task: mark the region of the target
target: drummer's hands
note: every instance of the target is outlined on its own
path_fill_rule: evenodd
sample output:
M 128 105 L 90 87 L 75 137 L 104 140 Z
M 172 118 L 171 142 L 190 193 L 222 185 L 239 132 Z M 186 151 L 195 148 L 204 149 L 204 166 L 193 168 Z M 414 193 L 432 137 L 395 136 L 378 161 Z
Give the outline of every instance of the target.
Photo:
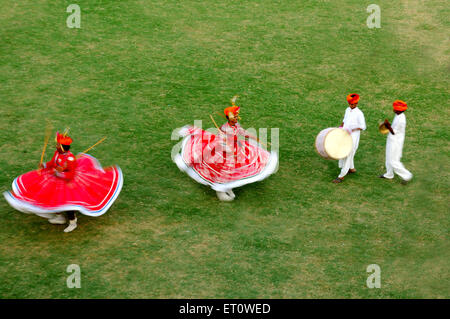
M 385 119 L 384 123 L 386 127 L 390 132 L 392 135 L 395 135 L 395 132 L 393 130 L 391 125 L 387 119 Z
M 394 134 L 394 133 L 391 126 L 390 121 L 389 123 L 388 119 L 385 119 L 384 123 L 386 127 L 387 128 L 388 128 L 391 133 Z
M 59 172 L 63 172 L 64 168 L 60 166 L 57 166 L 55 169 L 55 171 Z
M 41 162 L 39 165 L 39 169 L 44 169 L 44 166 Z

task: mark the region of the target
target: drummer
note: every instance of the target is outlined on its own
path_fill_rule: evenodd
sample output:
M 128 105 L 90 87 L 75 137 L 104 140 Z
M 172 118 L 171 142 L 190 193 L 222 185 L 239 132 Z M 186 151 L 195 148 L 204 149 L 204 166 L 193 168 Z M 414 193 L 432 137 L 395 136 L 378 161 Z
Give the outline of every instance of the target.
M 359 145 L 360 133 L 361 130 L 366 130 L 366 125 L 364 115 L 362 111 L 358 107 L 358 103 L 360 99 L 359 95 L 355 93 L 347 95 L 347 101 L 350 106 L 346 109 L 343 121 L 340 127 L 345 129 L 351 134 L 353 142 L 353 146 L 352 150 L 348 156 L 340 160 L 339 161 L 339 168 L 341 168 L 341 171 L 337 178 L 332 181 L 335 183 L 341 183 L 344 179 L 345 176 L 349 173 L 355 173 L 356 171 L 354 164 L 354 157 Z

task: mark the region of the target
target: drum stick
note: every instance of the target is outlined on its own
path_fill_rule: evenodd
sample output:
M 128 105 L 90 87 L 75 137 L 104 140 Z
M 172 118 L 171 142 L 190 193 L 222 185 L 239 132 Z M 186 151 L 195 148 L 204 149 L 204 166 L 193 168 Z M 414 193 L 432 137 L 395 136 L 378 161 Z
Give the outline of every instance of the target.
M 256 137 L 257 142 L 263 145 L 267 148 L 268 148 L 268 145 L 262 142 Z M 270 142 L 266 142 L 270 145 L 272 144 Z
M 45 135 L 44 142 L 44 146 L 42 151 L 40 160 L 38 168 L 40 168 L 42 164 L 44 155 L 46 150 L 51 133 L 51 127 L 48 123 L 47 125 Z
M 268 147 L 268 145 L 259 140 L 259 139 L 258 137 L 248 136 L 250 138 L 255 140 L 259 143 L 266 147 L 267 149 Z M 270 145 L 272 144 L 270 142 L 266 142 Z
M 226 120 L 226 116 L 220 112 L 216 112 L 217 114 L 225 118 Z
M 219 131 L 219 133 L 223 133 L 221 129 L 219 128 L 214 119 L 212 116 L 213 115 L 209 115 L 212 121 L 216 127 Z
M 78 158 L 83 154 L 84 154 L 96 146 L 104 141 L 107 137 L 105 136 L 96 143 L 87 149 L 76 156 Z
M 253 139 L 254 139 L 259 143 L 263 145 L 267 148 L 268 148 L 268 145 L 262 142 L 256 137 L 255 138 L 248 136 Z M 217 125 L 212 116 L 210 114 L 210 117 L 216 127 L 219 131 L 220 132 L 222 131 Z M 272 143 L 268 142 L 269 145 L 272 145 L 270 144 Z

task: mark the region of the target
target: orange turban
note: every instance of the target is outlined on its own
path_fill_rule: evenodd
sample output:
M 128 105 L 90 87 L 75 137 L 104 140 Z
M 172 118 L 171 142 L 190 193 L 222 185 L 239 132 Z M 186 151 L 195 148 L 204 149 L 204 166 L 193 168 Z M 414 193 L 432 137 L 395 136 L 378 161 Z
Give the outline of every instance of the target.
M 393 105 L 393 109 L 396 111 L 406 111 L 407 109 L 407 103 L 401 100 L 397 100 L 395 101 L 394 101 Z
M 354 93 L 347 95 L 347 100 L 349 104 L 355 104 L 359 102 L 360 96 L 358 94 Z
M 61 133 L 57 132 L 56 140 L 59 144 L 66 145 L 70 145 L 72 143 L 72 139 L 64 134 L 59 134 Z
M 238 106 L 231 106 L 233 107 L 229 107 L 225 108 L 224 112 L 227 117 L 230 112 L 234 115 L 237 116 L 240 109 L 240 107 Z

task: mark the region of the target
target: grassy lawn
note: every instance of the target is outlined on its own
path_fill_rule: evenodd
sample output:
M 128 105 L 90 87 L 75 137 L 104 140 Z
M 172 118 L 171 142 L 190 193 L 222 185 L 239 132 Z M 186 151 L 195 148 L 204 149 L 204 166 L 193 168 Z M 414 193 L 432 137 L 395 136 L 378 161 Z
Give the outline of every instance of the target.
M 117 201 L 106 214 L 98 218 L 78 216 L 79 227 L 69 235 L 62 232 L 63 226 L 50 225 L 44 219 L 14 211 L 3 198 L 0 203 L 0 298 L 450 298 L 449 189 L 449 9 L 446 0 L 377 1 L 381 8 L 381 29 L 369 29 L 366 25 L 368 1 L 353 0 L 289 1 L 218 1 L 132 0 L 126 1 L 76 0 L 81 9 L 81 29 L 69 29 L 66 24 L 68 1 L 31 0 L 27 1 L 0 0 L 0 193 L 10 189 L 13 178 L 38 166 L 47 118 L 59 131 L 70 125 L 74 153 L 82 151 L 106 134 L 107 140 L 91 152 L 104 166 L 119 164 L 124 174 L 124 187 Z M 171 161 L 171 149 L 178 141 L 170 140 L 173 129 L 204 119 L 204 128 L 213 127 L 208 115 L 223 111 L 234 94 L 240 94 L 242 125 L 246 128 L 280 128 L 280 165 L 277 173 L 262 182 L 235 189 L 237 199 L 232 203 L 220 202 L 212 189 L 194 182 Z M 330 183 L 338 174 L 337 162 L 321 159 L 314 150 L 314 140 L 319 130 L 341 124 L 346 106 L 346 94 L 359 92 L 368 128 L 362 135 L 355 162 L 358 173 L 338 185 Z M 415 175 L 409 186 L 376 178 L 384 171 L 385 137 L 378 133 L 377 124 L 385 118 L 393 119 L 392 101 L 404 99 L 409 105 L 403 163 Z M 66 267 L 71 264 L 81 265 L 82 289 L 66 288 Z M 382 289 L 367 289 L 367 265 L 380 265 Z

